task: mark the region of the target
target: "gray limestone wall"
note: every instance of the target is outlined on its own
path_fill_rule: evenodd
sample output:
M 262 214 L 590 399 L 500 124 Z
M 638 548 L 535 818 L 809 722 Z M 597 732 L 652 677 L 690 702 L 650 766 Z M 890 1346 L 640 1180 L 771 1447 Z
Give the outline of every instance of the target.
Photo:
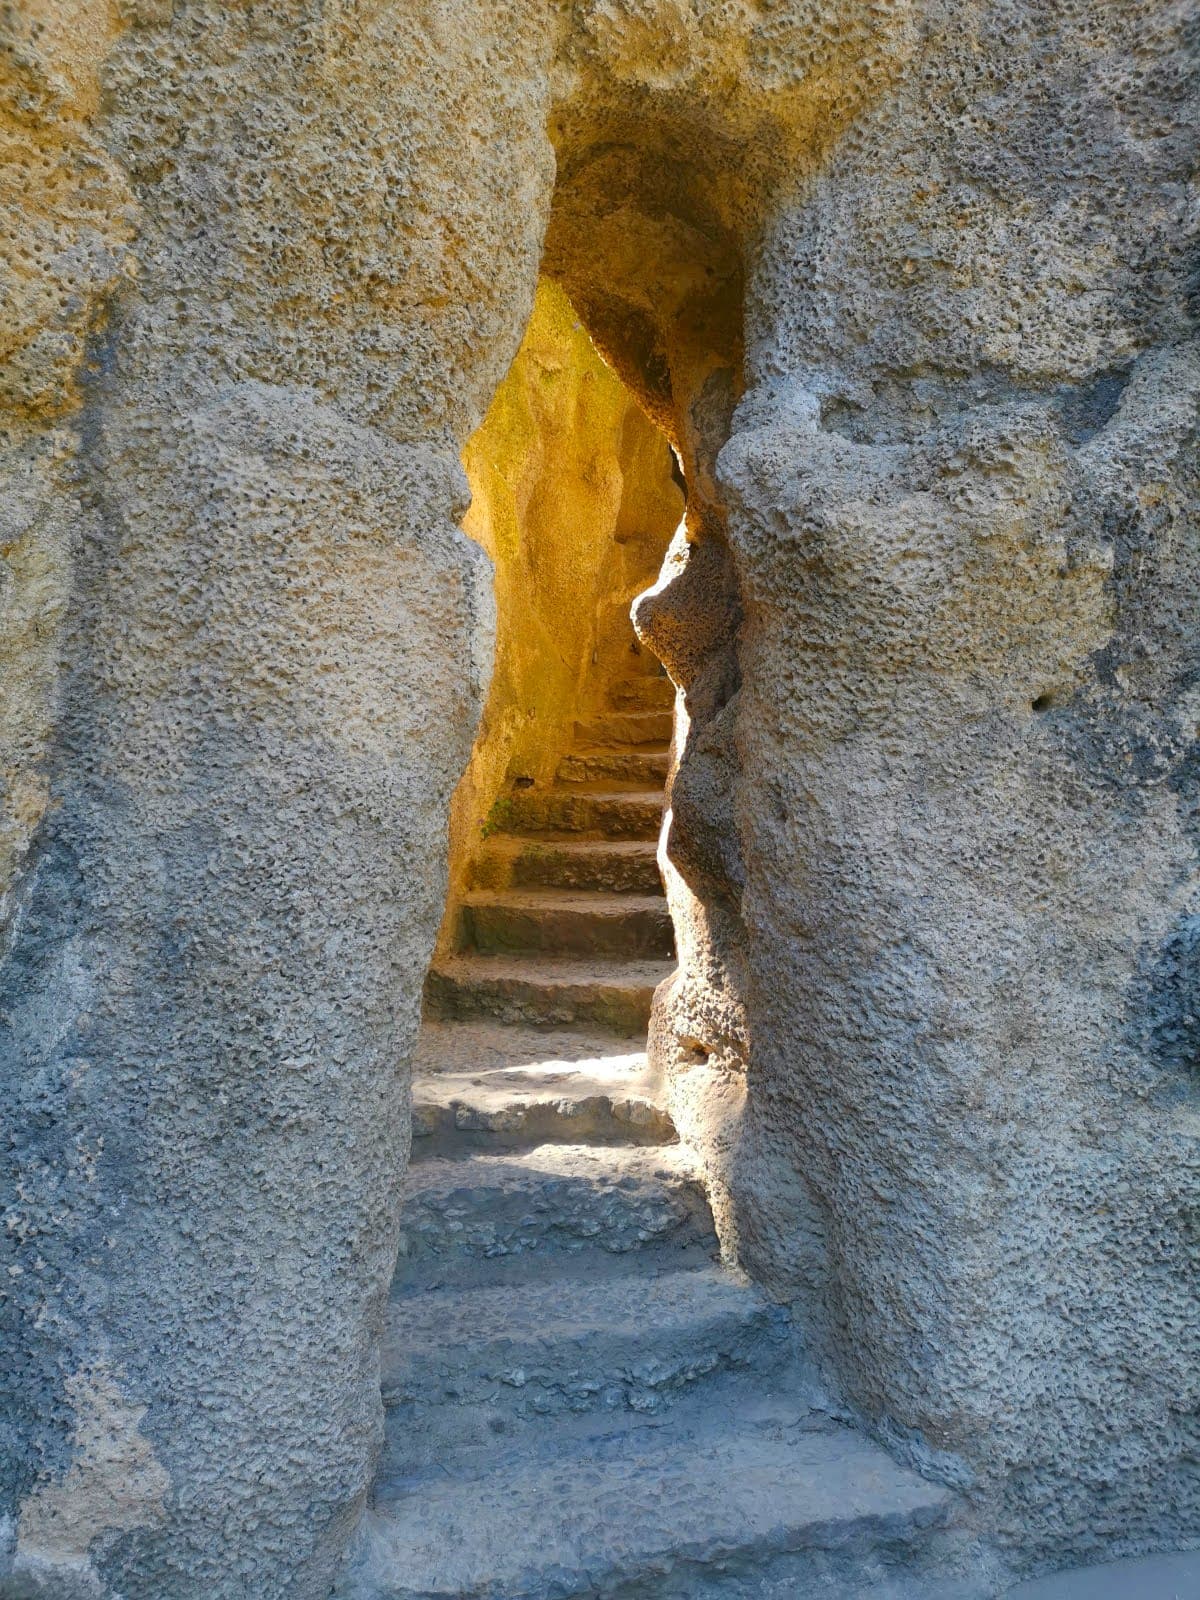
M 4 1277 L 0 1593 L 168 1600 L 324 1596 L 363 1505 L 382 1437 L 377 1338 L 394 1261 L 408 1133 L 407 1062 L 445 889 L 448 802 L 468 755 L 491 664 L 491 576 L 485 557 L 458 527 L 467 492 L 457 453 L 519 341 L 537 273 L 538 201 L 551 176 L 537 98 L 474 57 L 487 41 L 504 50 L 525 26 L 497 7 L 441 33 L 444 76 L 430 75 L 430 29 L 402 8 L 370 25 L 327 6 L 142 8 L 103 62 L 104 142 L 138 205 L 135 266 L 96 310 L 59 471 L 80 506 L 61 630 L 57 719 L 41 762 L 51 798 L 33 832 L 9 901 L 0 995 L 0 1079 L 6 1112 Z M 500 168 L 522 175 L 500 253 L 488 233 Z M 458 254 L 436 236 L 443 225 L 472 234 L 474 254 Z M 474 95 L 477 128 L 459 122 L 462 93 Z M 483 131 L 486 147 L 466 161 L 461 146 Z
M 1197 877 L 1197 429 L 1200 365 L 1194 318 L 1195 17 L 1179 7 L 925 6 L 903 86 L 850 130 L 818 179 L 768 226 L 747 290 L 747 385 L 717 465 L 741 598 L 740 689 L 727 712 L 735 778 L 711 792 L 717 836 L 731 799 L 741 851 L 740 1062 L 679 986 L 660 1005 L 660 1049 L 674 1065 L 679 1111 L 712 1151 L 730 1247 L 781 1294 L 805 1306 L 811 1340 L 864 1418 L 912 1459 L 962 1485 L 1021 1560 L 1165 1547 L 1197 1536 L 1200 1421 L 1199 1063 L 1195 1020 Z M 699 781 L 681 771 L 692 816 L 713 756 L 701 748 Z

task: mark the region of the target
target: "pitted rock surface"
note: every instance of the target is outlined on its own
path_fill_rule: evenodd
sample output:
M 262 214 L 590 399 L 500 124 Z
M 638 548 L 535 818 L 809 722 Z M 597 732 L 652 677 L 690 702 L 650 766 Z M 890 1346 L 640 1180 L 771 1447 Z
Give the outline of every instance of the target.
M 493 1155 L 476 1150 L 471 1159 L 424 1159 L 413 1165 L 407 1177 L 402 1221 L 401 1260 L 407 1263 L 426 1262 L 439 1279 L 449 1262 L 601 1249 L 616 1255 L 667 1242 L 680 1249 L 703 1245 L 715 1250 L 708 1204 L 692 1157 L 676 1143 L 647 1149 L 617 1145 L 542 1145 L 527 1154 Z
M 595 346 L 676 450 L 689 504 L 658 580 L 638 604 L 639 678 L 657 655 L 678 691 L 675 717 L 630 691 L 575 718 L 575 752 L 672 748 L 662 853 L 679 965 L 653 1005 L 650 1070 L 704 1170 L 724 1254 L 787 1305 L 833 1402 L 922 1471 L 962 1486 L 973 1536 L 1020 1573 L 1190 1544 L 1200 1523 L 1196 1132 L 1198 411 L 1195 15 L 1189 0 L 435 0 L 416 5 L 30 0 L 1 7 L 0 607 L 0 1084 L 5 1110 L 0 1592 L 17 1600 L 324 1600 L 366 1506 L 383 1440 L 378 1353 L 396 1254 L 420 996 L 447 903 L 447 822 L 492 685 L 497 586 L 470 537 L 462 456 L 523 344 L 542 270 L 571 303 L 564 334 Z M 847 1560 L 820 1567 L 794 1544 L 827 1523 L 828 1500 L 787 1499 L 769 1575 L 724 1563 L 730 1539 L 767 1554 L 714 1468 L 685 1474 L 698 1433 L 675 1437 L 669 1494 L 711 1570 L 675 1565 L 641 1511 L 617 1554 L 603 1532 L 659 1473 L 567 1476 L 552 1538 L 564 1574 L 683 1593 L 901 1592 L 926 1559 L 879 1501 Z M 534 883 L 645 894 L 649 843 L 511 836 L 478 852 L 476 889 Z M 489 992 L 473 967 L 442 996 L 537 1021 L 642 1030 L 660 970 L 629 986 L 511 974 Z M 456 1508 L 431 1489 L 427 1547 L 454 1550 L 463 1514 L 523 1521 L 556 1480 L 535 1461 L 505 1502 L 497 1479 Z M 658 439 L 640 418 L 632 453 L 579 452 L 613 533 Z M 542 362 L 523 391 L 554 437 L 582 395 Z M 612 807 L 559 797 L 575 764 L 529 822 L 615 823 Z M 799 1497 L 822 1466 L 791 1453 L 771 1482 Z M 489 706 L 505 749 L 523 742 L 522 703 Z M 498 505 L 552 507 L 499 470 Z M 493 1575 L 522 1593 L 526 1545 Z M 447 1581 L 493 1582 L 468 1550 Z

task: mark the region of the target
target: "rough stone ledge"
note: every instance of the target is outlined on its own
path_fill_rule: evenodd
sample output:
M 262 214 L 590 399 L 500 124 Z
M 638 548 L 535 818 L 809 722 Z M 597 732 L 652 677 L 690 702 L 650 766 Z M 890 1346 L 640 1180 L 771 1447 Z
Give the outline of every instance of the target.
M 484 1264 L 518 1257 L 611 1254 L 620 1255 L 662 1245 L 716 1244 L 708 1203 L 693 1157 L 679 1144 L 649 1148 L 549 1145 L 526 1153 L 499 1156 L 480 1152 L 468 1161 L 435 1158 L 415 1163 L 406 1177 L 399 1273 L 410 1283 L 416 1269 L 437 1271 L 453 1260 Z
M 508 1458 L 490 1473 L 463 1481 L 425 1481 L 418 1500 L 407 1485 L 396 1503 L 382 1502 L 363 1524 L 339 1600 L 532 1600 L 579 1595 L 615 1597 L 716 1594 L 789 1596 L 810 1593 L 793 1563 L 787 1578 L 795 1588 L 769 1588 L 771 1563 L 805 1554 L 812 1593 L 913 1596 L 929 1590 L 864 1586 L 914 1567 L 912 1549 L 938 1539 L 955 1510 L 952 1494 L 900 1467 L 874 1445 L 847 1429 L 799 1429 L 785 1412 L 773 1429 L 728 1418 L 707 1430 L 667 1425 L 618 1437 L 572 1457 Z M 996 1592 L 964 1579 L 944 1600 Z M 751 1565 L 761 1565 L 746 1587 L 740 1582 Z

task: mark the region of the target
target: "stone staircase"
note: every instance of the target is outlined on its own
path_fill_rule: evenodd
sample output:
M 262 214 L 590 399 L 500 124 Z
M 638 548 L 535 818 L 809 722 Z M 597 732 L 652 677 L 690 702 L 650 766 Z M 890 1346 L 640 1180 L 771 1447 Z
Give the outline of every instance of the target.
M 596 1027 L 622 1034 L 644 1035 L 654 988 L 672 969 L 673 933 L 656 861 L 671 730 L 670 681 L 663 677 L 631 680 L 651 686 L 659 705 L 616 706 L 611 714 L 577 725 L 577 748 L 562 759 L 555 784 L 546 789 L 518 791 L 511 797 L 505 831 L 490 838 L 475 864 L 473 885 L 460 907 L 459 953 L 434 965 L 427 984 L 427 1010 L 431 1018 L 458 1021 L 478 1019 L 536 1026 Z
M 655 860 L 671 721 L 667 680 L 643 679 L 620 690 L 609 715 L 584 722 L 550 789 L 516 796 L 507 832 L 488 840 L 460 915 L 460 950 L 431 970 L 414 1090 L 414 1140 L 401 1247 L 382 1356 L 387 1438 L 371 1504 L 336 1592 L 346 1600 L 558 1600 L 569 1596 L 742 1597 L 965 1595 L 967 1588 L 930 1588 L 920 1575 L 939 1554 L 952 1508 L 948 1492 L 908 1471 L 824 1409 L 801 1367 L 786 1315 L 743 1277 L 721 1265 L 704 1190 L 645 1062 L 644 1039 L 653 987 L 672 971 L 672 932 Z

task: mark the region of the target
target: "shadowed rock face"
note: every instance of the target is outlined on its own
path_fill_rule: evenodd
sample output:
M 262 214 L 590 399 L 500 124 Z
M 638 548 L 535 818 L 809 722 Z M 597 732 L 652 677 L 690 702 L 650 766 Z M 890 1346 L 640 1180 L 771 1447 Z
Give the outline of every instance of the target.
M 376 1345 L 394 1254 L 407 1129 L 406 1062 L 445 890 L 445 812 L 468 755 L 490 665 L 490 572 L 459 524 L 467 499 L 458 453 L 516 348 L 532 295 L 549 167 L 536 87 L 498 78 L 473 52 L 506 38 L 537 79 L 542 45 L 524 21 L 459 6 L 447 32 L 395 13 L 364 29 L 293 7 L 137 7 L 103 68 L 104 142 L 140 205 L 136 278 L 91 313 L 96 339 L 41 515 L 53 531 L 65 495 L 81 503 L 47 808 L 11 897 L 0 1056 L 14 1141 L 6 1155 L 6 1249 L 4 1482 L 12 1592 L 115 1594 L 142 1599 L 326 1593 L 365 1496 L 382 1433 Z M 458 111 L 464 94 L 493 133 L 476 159 Z M 63 8 L 47 8 L 37 54 L 71 31 Z M 428 228 L 469 232 L 476 252 L 459 260 Z M 500 189 L 523 216 L 502 215 Z
M 678 447 L 689 479 L 689 526 L 637 620 L 685 693 L 665 848 L 682 972 L 659 996 L 652 1048 L 672 1076 L 675 1120 L 703 1154 L 725 1247 L 801 1313 L 814 1354 L 884 1437 L 974 1495 L 980 1527 L 1026 1560 L 1180 1542 L 1195 1531 L 1197 1090 L 1195 1069 L 1197 364 L 1187 222 L 1197 114 L 1186 6 L 753 4 L 636 0 L 538 6 L 486 0 L 374 9 L 134 4 L 121 10 L 47 1 L 5 17 L 4 139 L 37 158 L 3 248 L 20 304 L 4 329 L 5 586 L 5 931 L 0 1058 L 13 1141 L 7 1154 L 3 1593 L 185 1600 L 324 1595 L 364 1499 L 380 1434 L 377 1351 L 406 1135 L 405 1064 L 444 895 L 446 808 L 470 748 L 490 663 L 486 567 L 456 525 L 465 505 L 458 455 L 520 344 L 542 251 L 603 351 Z
M 735 1158 L 728 1181 L 738 1207 L 779 1168 L 798 1218 L 771 1217 L 779 1237 L 748 1234 L 744 1253 L 768 1276 L 813 1295 L 813 1316 L 854 1399 L 922 1451 L 951 1449 L 980 1492 L 1002 1495 L 1001 1524 L 1013 1541 L 1085 1548 L 1096 1532 L 1087 1488 L 1063 1486 L 1066 1460 L 1112 1504 L 1114 1532 L 1140 1526 L 1162 1539 L 1189 1502 L 1186 1475 L 1165 1504 L 1158 1487 L 1194 1447 L 1195 1336 L 1184 1332 L 1196 1263 L 1184 1220 L 1195 1197 L 1194 1084 L 1151 1043 L 1179 985 L 1167 951 L 1194 894 L 1193 846 L 1180 796 L 1185 646 L 1175 690 L 1130 704 L 1100 663 L 1122 636 L 1116 550 L 1094 536 L 1108 521 L 1104 480 L 1148 427 L 1159 440 L 1159 471 L 1183 464 L 1174 425 L 1198 392 L 1185 362 L 1148 359 L 1113 422 L 1080 453 L 1066 446 L 1038 397 L 953 418 L 911 444 L 866 447 L 820 430 L 815 405 L 735 434 L 723 457 L 744 586 L 737 802 L 747 869 L 742 909 L 753 954 L 745 996 L 751 1050 L 744 1173 Z M 1128 732 L 1146 716 L 1158 770 L 1130 770 Z M 814 1212 L 822 1219 L 810 1260 L 794 1257 Z M 1131 1393 L 1124 1351 L 1152 1354 Z M 1184 542 L 1166 559 L 1194 572 L 1196 555 Z M 1159 623 L 1164 652 L 1184 642 Z

